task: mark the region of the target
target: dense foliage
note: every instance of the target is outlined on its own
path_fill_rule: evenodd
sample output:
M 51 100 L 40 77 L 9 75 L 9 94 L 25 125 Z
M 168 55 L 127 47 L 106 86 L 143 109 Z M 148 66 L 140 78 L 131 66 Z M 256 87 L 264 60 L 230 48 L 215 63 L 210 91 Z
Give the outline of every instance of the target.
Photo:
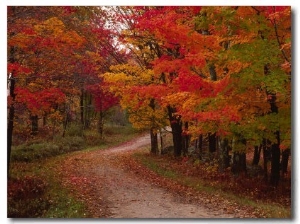
M 84 129 L 90 128 L 94 121 L 102 137 L 105 112 L 118 103 L 129 115 L 129 119 L 136 128 L 149 130 L 151 137 L 151 153 L 158 154 L 158 136 L 166 126 L 170 126 L 173 137 L 174 156 L 188 155 L 191 147 L 195 148 L 200 159 L 205 159 L 203 144 L 206 140 L 210 160 L 217 161 L 220 173 L 229 167 L 236 174 L 247 171 L 246 163 L 249 153 L 253 153 L 253 165 L 259 165 L 260 157 L 264 158 L 264 178 L 276 187 L 280 179 L 280 170 L 284 176 L 287 171 L 291 145 L 291 7 L 240 6 L 204 7 L 187 6 L 183 7 L 167 6 L 121 7 L 19 7 L 8 7 L 8 65 L 9 97 L 8 148 L 10 158 L 11 137 L 27 139 L 45 132 L 64 136 L 69 122 L 76 122 Z

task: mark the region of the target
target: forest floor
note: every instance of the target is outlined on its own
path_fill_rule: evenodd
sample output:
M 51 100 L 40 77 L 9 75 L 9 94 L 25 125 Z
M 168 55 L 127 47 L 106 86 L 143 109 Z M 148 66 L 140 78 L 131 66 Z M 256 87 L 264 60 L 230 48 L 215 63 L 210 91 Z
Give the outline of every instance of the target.
M 100 150 L 80 152 L 71 155 L 66 158 L 61 166 L 62 182 L 64 186 L 70 189 L 79 198 L 86 204 L 89 214 L 94 218 L 102 217 L 109 218 L 252 218 L 263 217 L 260 213 L 246 206 L 242 206 L 225 198 L 218 194 L 210 195 L 204 192 L 196 191 L 180 184 L 173 180 L 158 175 L 139 163 L 133 158 L 132 154 L 144 148 L 150 144 L 149 134 L 142 135 L 128 142 L 116 147 L 112 147 L 106 150 Z

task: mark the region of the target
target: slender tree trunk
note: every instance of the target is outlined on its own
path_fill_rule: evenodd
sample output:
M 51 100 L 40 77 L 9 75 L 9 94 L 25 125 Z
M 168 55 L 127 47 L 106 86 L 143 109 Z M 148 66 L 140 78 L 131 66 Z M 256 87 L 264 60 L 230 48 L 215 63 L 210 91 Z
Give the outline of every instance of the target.
M 268 180 L 268 164 L 270 157 L 270 150 L 268 145 L 268 141 L 267 139 L 263 139 L 262 150 L 263 148 L 263 157 L 264 165 L 263 163 L 264 171 L 264 178 L 267 183 Z
M 199 155 L 199 159 L 202 160 L 203 156 L 203 136 L 201 133 L 198 138 L 198 143 Z
M 8 81 L 10 82 L 9 93 L 9 94 L 12 99 L 10 106 L 9 104 L 8 117 L 7 136 L 7 178 L 9 178 L 10 163 L 11 153 L 12 142 L 14 123 L 14 119 L 15 109 L 14 105 L 15 95 L 14 91 L 15 87 L 14 72 L 12 72 Z
M 98 123 L 98 133 L 100 134 L 101 140 L 103 137 L 104 121 L 104 114 L 103 110 L 102 99 L 100 99 L 100 105 L 99 105 L 100 107 Z
M 271 147 L 271 151 L 272 155 L 271 160 L 271 170 L 270 181 L 271 185 L 277 187 L 280 179 L 280 157 L 279 138 L 279 131 L 276 132 L 277 143 L 273 143 Z
M 280 134 L 279 130 L 278 130 L 274 132 L 274 133 L 276 137 L 276 142 L 272 143 L 271 148 L 271 168 L 270 181 L 271 185 L 277 187 L 280 179 Z M 276 104 L 276 94 L 269 94 L 269 101 L 271 108 L 271 113 L 279 114 L 278 113 L 278 108 Z
M 259 164 L 260 158 L 261 153 L 262 145 L 258 146 L 255 146 L 254 149 L 254 153 L 253 158 L 252 165 L 257 165 Z
M 229 154 L 228 143 L 228 139 L 224 138 L 219 138 L 219 142 L 218 140 L 219 146 L 219 170 L 220 172 L 224 172 L 225 169 L 229 167 Z
M 216 133 L 211 134 L 211 133 L 208 134 L 209 144 L 209 152 L 211 153 L 216 152 Z
M 69 118 L 68 120 L 68 113 L 66 113 L 66 114 L 63 126 L 63 133 L 62 137 L 65 137 L 65 134 L 68 122 Z
M 287 174 L 288 162 L 290 154 L 290 149 L 287 149 L 283 151 L 282 154 L 281 165 L 282 175 L 283 177 L 286 172 Z
M 164 148 L 164 143 L 163 134 L 162 130 L 159 131 L 160 135 L 159 134 L 160 138 L 160 155 L 161 153 Z
M 158 138 L 157 131 L 153 126 L 150 130 L 151 147 L 151 154 L 156 155 L 158 152 Z
M 175 109 L 170 106 L 168 106 L 168 112 L 170 124 L 172 129 L 172 133 L 174 149 L 174 156 L 177 157 L 181 156 L 182 146 L 182 124 L 181 117 L 177 115 L 174 115 L 175 111 Z
M 44 115 L 43 118 L 43 126 L 46 126 L 47 124 L 47 115 Z
M 84 91 L 82 87 L 80 97 L 80 118 L 82 127 L 84 128 Z
M 31 124 L 31 134 L 33 135 L 37 135 L 38 131 L 38 116 L 36 115 L 32 115 L 34 116 L 30 116 Z
M 231 169 L 234 174 L 239 175 L 241 173 L 247 173 L 246 160 L 246 153 L 242 151 L 236 152 L 233 146 L 233 152 L 234 150 L 232 161 L 232 165 Z M 245 139 L 241 139 L 238 135 L 237 142 L 238 143 L 242 143 L 245 147 L 246 150 L 246 141 Z
M 70 120 L 70 110 L 69 105 L 66 104 L 65 109 L 65 118 L 63 126 L 63 133 L 62 137 L 65 137 L 65 134 L 69 120 Z
M 279 130 L 274 130 L 274 134 L 276 138 L 276 141 L 271 143 L 271 166 L 270 183 L 272 186 L 277 187 L 280 179 L 280 134 Z M 278 107 L 276 103 L 276 93 L 269 92 L 268 89 L 266 92 L 268 97 L 268 101 L 270 105 L 271 110 L 270 113 L 274 114 L 278 114 Z M 265 64 L 264 69 L 264 73 L 266 76 L 270 74 L 269 66 Z
M 183 155 L 186 156 L 188 155 L 188 149 L 190 141 L 190 136 L 186 133 L 185 132 L 182 138 L 183 144 L 182 142 L 183 150 Z M 188 128 L 188 122 L 185 122 L 185 129 L 187 132 Z
M 246 154 L 244 153 L 240 153 L 234 152 L 233 155 L 233 159 L 232 172 L 235 174 L 239 175 L 241 173 L 245 173 L 247 172 L 246 163 Z
M 100 134 L 101 140 L 103 137 L 104 123 L 104 114 L 102 110 L 99 112 L 98 127 L 98 133 Z

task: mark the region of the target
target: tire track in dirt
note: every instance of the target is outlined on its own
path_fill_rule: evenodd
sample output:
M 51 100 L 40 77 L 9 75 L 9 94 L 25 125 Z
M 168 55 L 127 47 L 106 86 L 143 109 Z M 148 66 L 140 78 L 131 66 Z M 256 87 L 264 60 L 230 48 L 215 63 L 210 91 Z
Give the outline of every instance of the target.
M 150 139 L 148 135 L 144 135 L 119 146 L 113 147 L 106 150 L 98 150 L 90 152 L 80 153 L 70 156 L 64 161 L 63 168 L 68 175 L 64 176 L 70 181 L 66 181 L 73 186 L 75 193 L 84 201 L 93 217 L 120 218 L 233 218 L 233 214 L 226 214 L 222 211 L 217 210 L 213 211 L 198 203 L 190 203 L 179 196 L 172 193 L 146 180 L 142 179 L 118 165 L 118 159 L 120 159 L 120 154 L 127 153 L 141 148 L 150 144 Z M 71 180 L 85 180 L 80 182 L 81 184 L 79 188 L 77 183 Z

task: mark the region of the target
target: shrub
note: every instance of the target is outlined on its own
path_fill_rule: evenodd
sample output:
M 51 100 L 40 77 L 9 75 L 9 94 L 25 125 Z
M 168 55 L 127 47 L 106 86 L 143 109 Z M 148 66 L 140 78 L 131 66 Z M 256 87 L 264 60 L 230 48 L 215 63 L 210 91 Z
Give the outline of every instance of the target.
M 85 142 L 83 138 L 82 137 L 74 136 L 75 137 L 57 138 L 56 137 L 55 141 L 29 144 L 30 143 L 20 145 L 12 148 L 11 160 L 13 161 L 17 161 L 30 162 L 39 159 L 41 159 L 55 156 L 69 152 L 76 151 L 84 148 L 85 146 Z
M 8 182 L 8 217 L 13 218 L 32 218 L 37 217 L 42 215 L 45 210 L 50 206 L 50 202 L 45 195 L 47 184 L 40 178 L 33 176 L 26 176 L 21 179 L 10 179 Z

